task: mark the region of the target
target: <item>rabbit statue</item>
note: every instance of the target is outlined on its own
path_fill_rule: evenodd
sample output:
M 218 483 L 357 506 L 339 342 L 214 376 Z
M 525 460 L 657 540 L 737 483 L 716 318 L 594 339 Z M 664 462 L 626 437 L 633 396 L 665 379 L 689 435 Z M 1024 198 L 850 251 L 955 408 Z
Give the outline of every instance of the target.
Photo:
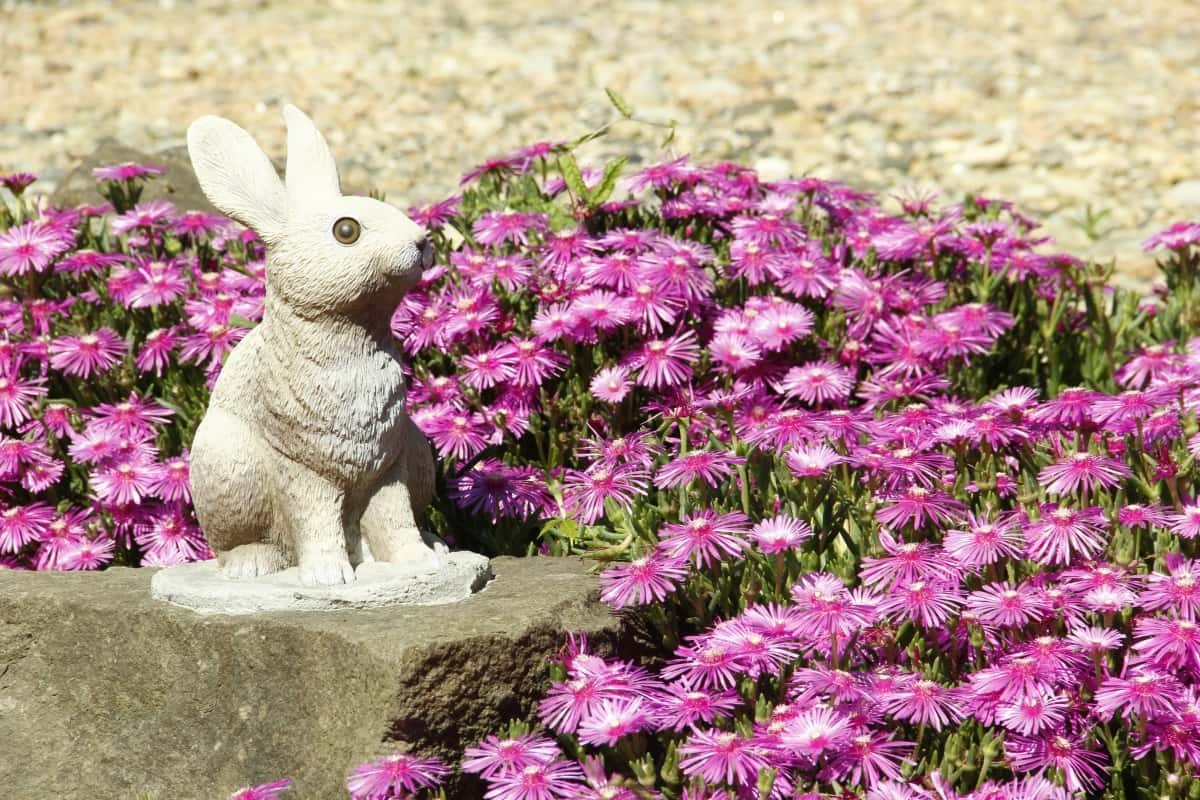
M 393 206 L 371 198 L 341 195 L 336 165 L 324 138 L 305 114 L 290 104 L 283 109 L 287 130 L 286 186 L 248 132 L 228 120 L 208 115 L 188 127 L 186 146 L 204 194 L 219 209 L 256 232 L 268 248 L 264 319 L 231 352 L 217 381 L 191 449 L 191 487 L 198 520 L 226 578 L 251 578 L 297 566 L 299 582 L 310 587 L 352 582 L 361 561 L 409 562 L 445 552 L 445 544 L 418 531 L 416 519 L 433 499 L 434 465 L 430 444 L 405 412 L 405 383 L 398 346 L 389 330 L 392 311 L 432 263 L 433 253 L 424 230 Z

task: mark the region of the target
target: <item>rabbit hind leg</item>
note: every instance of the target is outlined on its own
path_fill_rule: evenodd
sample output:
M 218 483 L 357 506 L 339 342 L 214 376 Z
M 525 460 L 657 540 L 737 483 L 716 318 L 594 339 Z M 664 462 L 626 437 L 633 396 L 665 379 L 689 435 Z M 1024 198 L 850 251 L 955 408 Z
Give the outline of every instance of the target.
M 191 455 L 191 481 L 194 504 L 201 528 L 217 558 L 223 574 L 233 578 L 250 578 L 282 570 L 289 566 L 288 553 L 270 538 L 272 517 L 270 496 L 264 466 L 265 443 L 240 419 L 217 406 L 212 406 L 196 432 Z

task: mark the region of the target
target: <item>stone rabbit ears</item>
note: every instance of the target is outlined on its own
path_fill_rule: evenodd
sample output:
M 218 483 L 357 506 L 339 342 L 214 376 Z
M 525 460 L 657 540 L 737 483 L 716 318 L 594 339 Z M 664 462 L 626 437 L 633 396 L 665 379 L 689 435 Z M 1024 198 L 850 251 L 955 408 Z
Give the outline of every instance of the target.
M 229 120 L 209 115 L 198 118 L 187 129 L 187 146 L 191 162 L 202 189 L 214 206 L 256 232 L 268 244 L 280 241 L 290 212 L 320 206 L 340 196 L 337 167 L 324 138 L 307 115 L 289 103 L 283 112 L 288 134 L 286 185 L 279 178 L 270 160 L 248 132 Z

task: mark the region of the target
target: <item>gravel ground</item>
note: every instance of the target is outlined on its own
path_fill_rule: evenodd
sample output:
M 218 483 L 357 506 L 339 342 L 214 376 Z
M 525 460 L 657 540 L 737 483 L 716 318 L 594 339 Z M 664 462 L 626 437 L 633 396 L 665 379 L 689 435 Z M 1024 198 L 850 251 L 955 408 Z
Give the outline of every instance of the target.
M 229 116 L 251 131 L 273 156 L 284 153 L 280 105 L 290 100 L 310 113 L 327 134 L 348 183 L 381 188 L 397 204 L 446 196 L 469 165 L 532 141 L 570 138 L 611 118 L 602 87 L 617 88 L 646 119 L 679 123 L 673 151 L 703 159 L 732 158 L 756 165 L 768 176 L 811 173 L 889 194 L 934 189 L 955 200 L 969 190 L 1011 199 L 1041 218 L 1062 247 L 1116 261 L 1126 280 L 1145 284 L 1154 268 L 1140 248 L 1142 239 L 1176 219 L 1200 217 L 1200 11 L 1192 0 L 1052 0 L 1048 2 L 949 0 L 739 0 L 735 3 L 633 0 L 366 2 L 310 0 L 274 3 L 0 2 L 0 168 L 36 170 L 52 182 L 105 135 L 142 149 L 181 144 L 187 124 L 203 112 Z M 640 160 L 657 160 L 661 129 L 624 123 L 584 155 L 633 151 Z M 1087 236 L 1082 221 L 1089 207 L 1100 219 Z

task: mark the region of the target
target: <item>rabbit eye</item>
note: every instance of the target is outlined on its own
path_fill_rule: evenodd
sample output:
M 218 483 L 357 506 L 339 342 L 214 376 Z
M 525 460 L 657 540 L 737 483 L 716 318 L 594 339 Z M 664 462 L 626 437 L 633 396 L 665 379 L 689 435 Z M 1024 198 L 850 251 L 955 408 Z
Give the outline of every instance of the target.
M 341 243 L 347 245 L 355 243 L 359 238 L 361 234 L 361 226 L 359 222 L 352 218 L 348 217 L 339 218 L 334 224 L 333 229 L 333 234 L 336 240 Z

